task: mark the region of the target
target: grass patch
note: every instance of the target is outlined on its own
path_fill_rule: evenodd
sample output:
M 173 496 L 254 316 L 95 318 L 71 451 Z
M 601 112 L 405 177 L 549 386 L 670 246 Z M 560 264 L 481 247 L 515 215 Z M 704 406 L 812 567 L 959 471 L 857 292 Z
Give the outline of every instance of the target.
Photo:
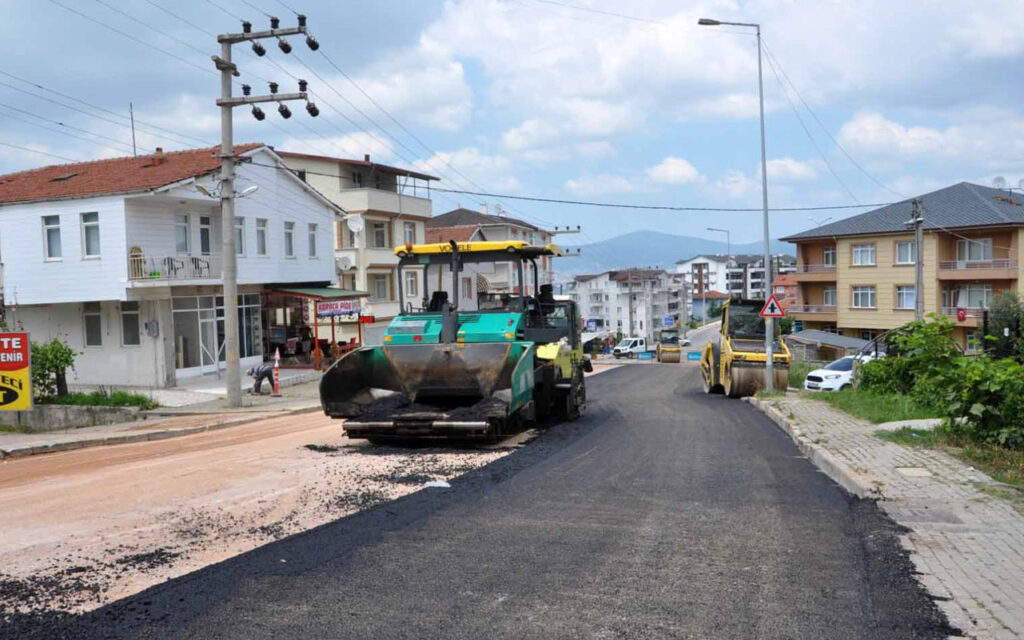
M 17 434 L 22 433 L 31 433 L 32 430 L 24 426 L 20 426 L 0 424 L 0 433 L 13 433 Z
M 51 396 L 43 398 L 37 401 L 41 404 L 49 404 L 87 406 L 127 407 L 138 407 L 142 409 L 154 409 L 159 405 L 146 395 L 134 394 L 123 391 L 116 391 L 108 392 L 104 390 L 89 392 L 75 392 L 62 396 Z
M 803 389 L 805 379 L 808 373 L 816 369 L 821 368 L 825 365 L 821 363 L 799 362 L 791 362 L 789 369 L 789 386 L 799 389 Z
M 984 472 L 998 482 L 1024 489 L 1024 450 L 1003 448 L 993 445 L 973 442 L 963 437 L 951 434 L 941 428 L 926 430 L 905 427 L 895 431 L 879 431 L 875 433 L 876 437 L 905 445 L 940 449 Z
M 908 396 L 895 394 L 880 394 L 870 391 L 856 388 L 833 392 L 820 392 L 807 394 L 810 398 L 825 402 L 837 409 L 877 424 L 891 421 L 920 419 L 940 417 L 936 411 L 920 405 Z

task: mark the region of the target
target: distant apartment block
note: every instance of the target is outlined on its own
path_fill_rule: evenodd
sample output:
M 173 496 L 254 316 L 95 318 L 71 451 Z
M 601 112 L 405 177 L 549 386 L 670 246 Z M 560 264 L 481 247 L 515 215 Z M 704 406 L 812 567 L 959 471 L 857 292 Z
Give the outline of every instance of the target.
M 753 299 L 764 299 L 764 256 L 754 254 L 718 255 L 702 254 L 676 263 L 676 273 L 682 274 L 691 285 L 694 291 L 699 291 L 699 280 L 702 272 L 704 289 L 723 292 L 730 296 L 736 296 Z M 778 254 L 771 257 L 772 275 L 791 273 L 795 268 L 795 257 L 787 255 Z
M 1024 254 L 1024 198 L 1017 194 L 964 182 L 920 196 L 923 215 L 923 290 L 918 292 L 915 283 L 916 244 L 913 230 L 906 225 L 913 215 L 910 201 L 904 201 L 783 238 L 797 245 L 797 268 L 789 277 L 798 284 L 797 301 L 789 310 L 801 328 L 823 330 L 866 339 L 913 320 L 917 294 L 923 296 L 925 313 L 942 313 L 957 324 L 956 335 L 962 346 L 969 347 L 970 338 L 978 336 L 982 315 L 994 295 L 1007 290 L 1022 293 L 1020 270 Z
M 682 277 L 677 274 L 657 269 L 622 269 L 587 275 L 579 275 L 565 285 L 564 290 L 579 306 L 588 331 L 619 333 L 653 340 L 662 329 L 687 319 L 686 286 Z M 633 311 L 633 323 L 630 327 L 630 307 Z

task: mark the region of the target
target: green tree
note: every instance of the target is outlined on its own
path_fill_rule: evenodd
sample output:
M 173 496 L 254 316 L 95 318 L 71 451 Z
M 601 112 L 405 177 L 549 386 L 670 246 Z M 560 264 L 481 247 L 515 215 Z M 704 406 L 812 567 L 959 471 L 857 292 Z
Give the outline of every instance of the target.
M 779 320 L 779 329 L 781 334 L 785 335 L 793 333 L 793 328 L 794 322 L 793 318 L 789 316 L 785 316 Z
M 1021 330 L 1024 326 L 1024 306 L 1016 292 L 1010 291 L 1005 291 L 993 297 L 989 308 L 988 337 L 984 346 L 991 355 L 998 358 L 1013 357 L 1020 361 L 1024 362 L 1024 338 L 1021 334 Z
M 74 370 L 74 361 L 76 354 L 69 346 L 57 339 L 44 343 L 31 342 L 31 366 L 34 394 L 37 399 L 50 396 L 67 394 L 65 376 L 68 369 Z

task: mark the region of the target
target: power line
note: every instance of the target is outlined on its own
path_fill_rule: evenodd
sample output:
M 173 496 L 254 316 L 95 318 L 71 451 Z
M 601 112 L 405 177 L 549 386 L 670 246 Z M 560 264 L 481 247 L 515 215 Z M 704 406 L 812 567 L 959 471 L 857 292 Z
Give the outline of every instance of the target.
M 156 32 L 162 36 L 169 38 L 182 45 L 204 56 L 209 54 L 202 50 L 188 42 L 174 36 L 161 29 L 156 28 L 116 7 L 112 6 L 103 0 L 94 0 L 98 3 L 138 24 Z
M 32 126 L 48 131 L 54 132 L 99 146 L 105 149 L 113 150 L 119 153 L 124 153 L 124 150 L 98 142 L 94 140 L 65 131 L 57 128 L 49 127 L 15 115 L 5 114 L 7 118 L 25 123 Z M 0 107 L 8 109 L 14 109 L 13 107 L 0 103 Z M 124 143 L 118 143 L 130 149 L 132 147 Z
M 29 116 L 34 118 L 59 125 L 61 127 L 77 131 L 113 142 L 126 148 L 131 149 L 131 145 L 122 140 L 70 125 L 60 121 L 49 119 L 26 110 L 0 102 L 0 106 Z M 82 138 L 90 142 L 95 142 L 95 141 Z M 46 128 L 50 131 L 55 129 Z M 55 130 L 62 133 L 66 132 Z
M 0 145 L 20 150 L 38 154 L 72 162 L 81 162 L 83 161 L 72 158 L 38 150 L 9 143 L 0 141 Z

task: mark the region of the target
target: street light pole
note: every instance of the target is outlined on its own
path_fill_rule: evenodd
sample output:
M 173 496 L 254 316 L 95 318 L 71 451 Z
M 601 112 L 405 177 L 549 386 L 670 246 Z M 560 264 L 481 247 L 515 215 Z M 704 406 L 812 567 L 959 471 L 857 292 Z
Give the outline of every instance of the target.
M 729 230 L 719 228 L 715 228 L 707 227 L 706 230 L 725 233 L 727 238 L 727 252 L 726 256 L 727 260 L 731 257 L 731 239 Z
M 764 276 L 763 276 L 765 299 L 767 301 L 769 287 L 768 282 L 770 275 L 770 246 L 767 179 L 765 122 L 764 115 L 763 83 L 762 66 L 762 50 L 760 24 L 754 23 L 744 23 L 720 21 L 712 19 L 700 18 L 697 24 L 705 26 L 716 26 L 723 25 L 747 27 L 751 27 L 755 29 L 758 53 L 758 80 L 760 127 L 763 216 L 764 246 Z M 773 357 L 774 323 L 772 318 L 765 318 L 765 337 L 766 371 L 765 390 L 770 393 L 774 390 Z

